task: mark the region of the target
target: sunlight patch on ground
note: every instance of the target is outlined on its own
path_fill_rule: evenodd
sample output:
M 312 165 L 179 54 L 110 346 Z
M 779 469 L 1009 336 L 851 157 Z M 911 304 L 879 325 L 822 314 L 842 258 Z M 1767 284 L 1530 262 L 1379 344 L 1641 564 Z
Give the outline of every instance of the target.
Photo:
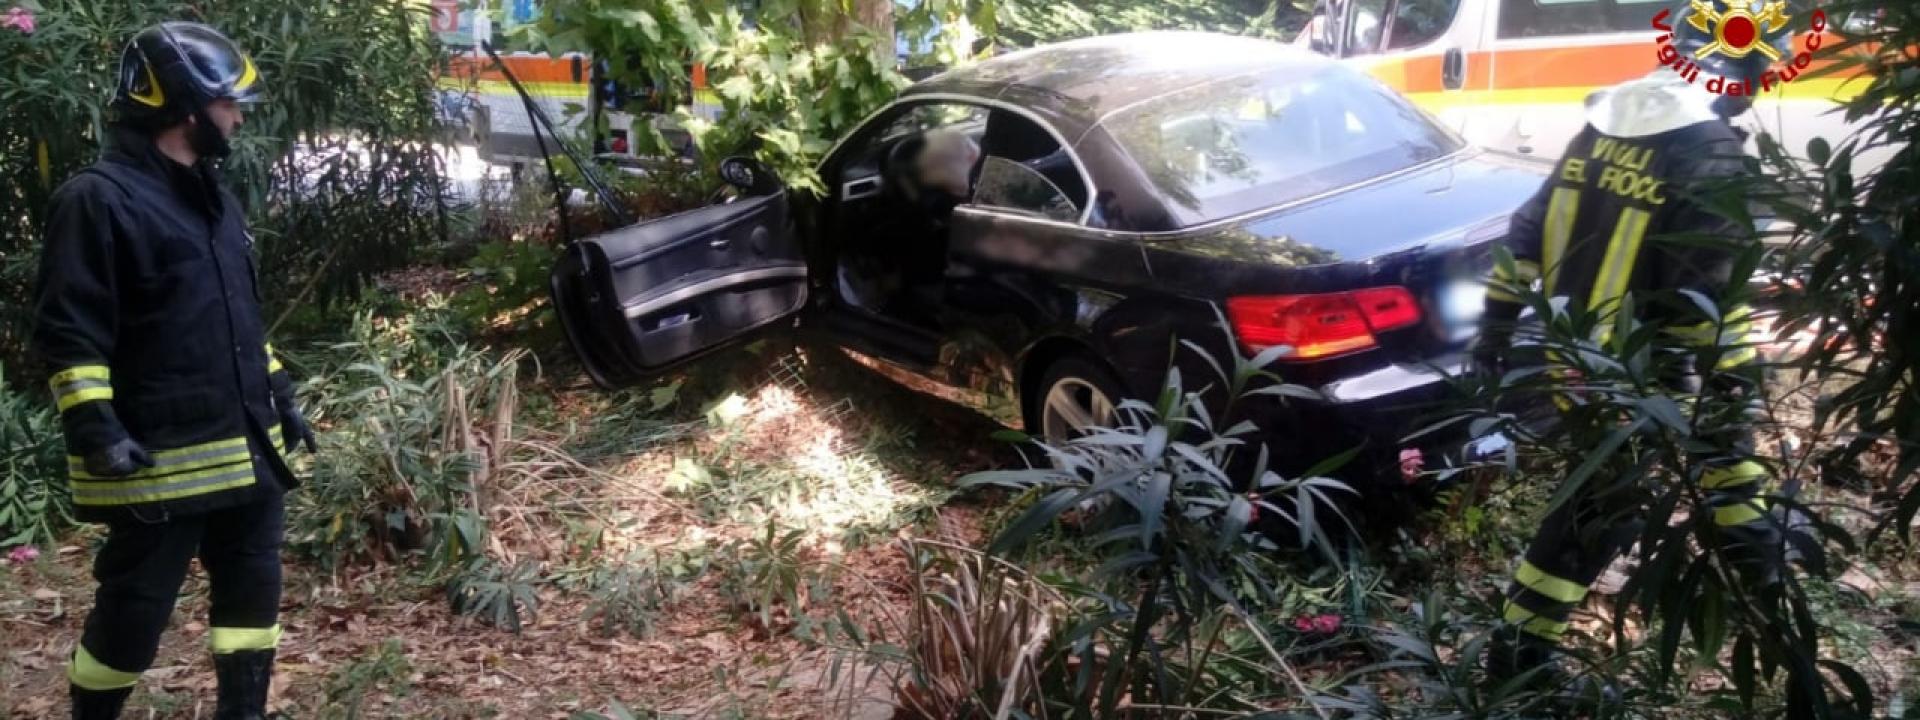
M 836 555 L 854 539 L 868 540 L 891 535 L 945 501 L 947 492 L 904 479 L 861 442 L 872 433 L 851 401 L 824 397 L 806 386 L 799 372 L 775 372 L 772 380 L 752 390 L 726 396 L 706 409 L 703 426 L 688 440 L 665 449 L 628 481 L 684 506 L 683 511 L 655 516 L 657 521 L 619 531 L 629 537 L 609 540 L 615 545 L 633 543 L 661 548 L 689 546 L 755 536 L 771 523 L 783 530 L 801 530 L 808 545 Z

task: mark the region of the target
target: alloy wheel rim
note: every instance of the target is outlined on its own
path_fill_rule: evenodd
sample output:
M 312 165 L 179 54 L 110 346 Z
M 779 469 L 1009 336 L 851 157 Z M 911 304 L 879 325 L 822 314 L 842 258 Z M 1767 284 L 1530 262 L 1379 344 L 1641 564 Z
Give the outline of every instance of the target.
M 1114 414 L 1114 403 L 1105 393 L 1088 381 L 1079 378 L 1067 377 L 1059 380 L 1051 386 L 1043 399 L 1041 410 L 1042 429 L 1045 440 L 1050 444 L 1058 445 L 1078 436 L 1091 427 L 1110 425 Z

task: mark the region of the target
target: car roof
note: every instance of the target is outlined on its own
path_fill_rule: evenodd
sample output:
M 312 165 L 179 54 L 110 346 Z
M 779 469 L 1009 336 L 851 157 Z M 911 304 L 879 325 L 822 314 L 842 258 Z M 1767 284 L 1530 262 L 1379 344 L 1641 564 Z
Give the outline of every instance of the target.
M 1111 114 L 1145 101 L 1210 81 L 1253 74 L 1310 73 L 1334 62 L 1310 51 L 1267 40 L 1205 32 L 1161 31 L 1093 37 L 1018 51 L 931 77 L 914 85 L 902 94 L 906 99 L 918 95 L 961 95 L 1002 101 L 1040 113 L 1058 125 L 1072 143 Z

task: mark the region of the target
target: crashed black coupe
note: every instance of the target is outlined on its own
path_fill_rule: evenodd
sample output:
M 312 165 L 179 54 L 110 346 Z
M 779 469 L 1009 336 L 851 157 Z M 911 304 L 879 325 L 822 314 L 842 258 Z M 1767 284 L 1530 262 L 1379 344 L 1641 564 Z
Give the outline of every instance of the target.
M 1442 372 L 1457 365 L 1479 311 L 1490 242 L 1505 232 L 1509 213 L 1538 186 L 1543 168 L 1534 162 L 1469 147 L 1397 95 L 1356 70 L 1277 43 L 1198 33 L 1153 33 L 1093 38 L 1014 53 L 921 81 L 847 135 L 818 167 L 826 197 L 791 192 L 753 163 L 729 161 L 723 174 L 741 191 L 731 200 L 575 242 L 552 273 L 552 294 L 573 344 L 596 383 L 615 388 L 738 342 L 761 329 L 800 324 L 895 372 L 916 373 L 1051 440 L 1106 418 L 1123 397 L 1156 397 L 1171 362 L 1192 379 L 1213 376 L 1179 341 L 1190 340 L 1218 356 L 1287 347 L 1274 369 L 1289 382 L 1316 388 L 1325 399 L 1246 408 L 1285 469 L 1298 470 L 1353 446 L 1368 448 L 1345 474 L 1354 479 L 1397 478 L 1403 438 L 1418 408 L 1445 389 Z

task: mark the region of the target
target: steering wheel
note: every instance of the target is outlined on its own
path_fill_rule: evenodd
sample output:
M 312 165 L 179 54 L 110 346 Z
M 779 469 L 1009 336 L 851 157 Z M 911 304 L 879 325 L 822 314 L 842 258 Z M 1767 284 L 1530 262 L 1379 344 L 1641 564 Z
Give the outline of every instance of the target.
M 918 202 L 924 193 L 912 171 L 914 158 L 925 144 L 923 135 L 910 135 L 897 141 L 889 148 L 884 157 L 881 168 L 881 174 L 886 192 L 892 193 L 910 202 Z

